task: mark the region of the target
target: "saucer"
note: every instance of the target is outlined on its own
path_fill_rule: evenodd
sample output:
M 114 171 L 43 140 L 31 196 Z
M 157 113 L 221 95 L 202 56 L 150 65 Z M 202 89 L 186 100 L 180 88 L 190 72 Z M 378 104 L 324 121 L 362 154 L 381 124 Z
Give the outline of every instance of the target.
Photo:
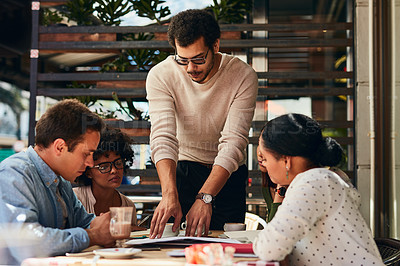
M 141 249 L 131 248 L 106 248 L 104 249 L 99 249 L 92 251 L 97 255 L 99 255 L 105 258 L 113 259 L 114 258 L 129 258 L 138 253 L 142 251 Z

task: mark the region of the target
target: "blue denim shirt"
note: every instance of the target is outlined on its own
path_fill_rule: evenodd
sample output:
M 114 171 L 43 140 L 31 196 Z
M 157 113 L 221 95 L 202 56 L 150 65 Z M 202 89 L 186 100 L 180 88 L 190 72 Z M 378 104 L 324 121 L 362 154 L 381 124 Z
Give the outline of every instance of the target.
M 81 203 L 77 198 L 72 189 L 71 183 L 56 175 L 48 165 L 43 161 L 31 146 L 25 151 L 11 156 L 0 163 L 0 224 L 11 223 L 15 223 L 34 224 L 36 229 L 34 231 L 37 237 L 40 238 L 40 248 L 44 249 L 48 255 L 61 255 L 67 252 L 78 252 L 88 247 L 90 240 L 88 234 L 84 229 L 89 228 L 91 221 L 96 217 L 92 214 L 88 214 Z M 57 200 L 56 192 L 57 186 L 66 205 L 68 212 L 67 225 L 65 229 L 61 229 L 63 224 L 63 214 L 61 205 Z M 17 254 L 17 251 L 13 252 L 12 247 L 9 247 L 11 254 Z

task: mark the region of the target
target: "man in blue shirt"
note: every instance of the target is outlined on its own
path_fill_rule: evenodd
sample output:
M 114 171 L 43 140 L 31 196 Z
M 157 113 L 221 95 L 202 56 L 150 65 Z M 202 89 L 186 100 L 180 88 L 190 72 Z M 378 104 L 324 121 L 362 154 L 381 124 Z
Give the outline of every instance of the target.
M 20 228 L 21 233 L 29 231 L 40 244 L 34 248 L 40 251 L 36 254 L 57 255 L 62 255 L 68 252 L 78 252 L 92 245 L 99 245 L 108 246 L 113 244 L 114 240 L 110 234 L 109 229 L 110 214 L 106 213 L 95 218 L 94 214 L 88 214 L 73 192 L 71 183 L 85 171 L 86 167 L 93 167 L 93 153 L 96 149 L 100 139 L 100 132 L 104 125 L 104 121 L 77 100 L 63 100 L 52 107 L 41 117 L 36 126 L 35 146 L 12 156 L 1 162 L 0 167 L 0 239 L 9 246 L 4 255 L 0 256 L 0 264 L 20 263 L 23 258 L 33 255 L 28 253 L 23 254 L 15 243 L 11 243 L 8 228 Z

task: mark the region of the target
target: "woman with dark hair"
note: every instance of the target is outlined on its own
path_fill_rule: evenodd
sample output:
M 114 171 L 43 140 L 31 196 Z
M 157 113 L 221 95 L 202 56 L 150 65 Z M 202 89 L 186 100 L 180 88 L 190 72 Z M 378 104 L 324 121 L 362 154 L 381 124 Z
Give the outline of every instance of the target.
M 75 180 L 80 186 L 73 189 L 75 193 L 86 209 L 90 213 L 94 213 L 99 216 L 102 213 L 108 212 L 110 207 L 133 207 L 134 213 L 132 222 L 136 225 L 136 209 L 134 203 L 124 195 L 116 190 L 121 184 L 124 172 L 133 162 L 134 153 L 131 147 L 132 142 L 129 137 L 118 129 L 107 127 L 102 131 L 100 142 L 96 150 L 93 155 L 94 163 L 94 167 L 88 167 L 84 173 Z
M 260 233 L 253 243 L 254 252 L 263 260 L 283 260 L 287 255 L 291 265 L 342 265 L 346 264 L 363 265 L 383 265 L 381 257 L 369 228 L 359 210 L 360 196 L 351 183 L 344 180 L 334 172 L 324 167 L 338 165 L 342 158 L 343 151 L 339 144 L 331 138 L 322 136 L 321 129 L 316 121 L 304 115 L 298 114 L 286 114 L 278 117 L 268 122 L 263 130 L 259 140 L 259 145 L 263 158 L 262 163 L 266 168 L 271 180 L 284 188 L 279 192 L 284 198 L 274 217 Z

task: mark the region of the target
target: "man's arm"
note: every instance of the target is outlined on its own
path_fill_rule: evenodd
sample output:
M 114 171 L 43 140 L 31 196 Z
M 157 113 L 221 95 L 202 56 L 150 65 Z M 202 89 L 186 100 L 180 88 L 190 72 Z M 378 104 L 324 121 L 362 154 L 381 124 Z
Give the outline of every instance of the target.
M 91 240 L 86 230 L 93 216 L 84 212 L 83 208 L 80 203 L 75 205 L 72 203 L 74 211 L 68 215 L 73 216 L 69 221 L 75 221 L 79 219 L 79 223 L 75 224 L 70 224 L 70 228 L 62 229 L 62 219 L 60 219 L 60 211 L 56 210 L 53 200 L 55 197 L 49 197 L 50 191 L 37 175 L 36 169 L 25 167 L 18 160 L 17 163 L 0 168 L 0 223 L 15 225 L 23 230 L 27 227 L 32 226 L 35 228 L 29 231 L 40 241 L 42 249 L 46 251 L 47 255 L 62 255 L 68 252 L 78 252 L 89 246 Z M 101 236 L 97 228 L 89 229 L 97 236 Z M 10 250 L 11 254 L 18 254 L 18 247 L 14 250 Z M 80 205 L 81 212 L 74 212 Z M 109 228 L 105 224 L 102 229 Z M 18 163 L 23 166 L 17 168 Z M 101 244 L 106 244 L 110 242 L 106 241 Z M 74 195 L 71 189 L 70 194 Z M 99 244 L 101 242 L 96 240 Z
M 180 222 L 182 217 L 182 211 L 180 206 L 176 184 L 176 164 L 174 160 L 168 159 L 163 159 L 156 163 L 156 166 L 161 185 L 162 191 L 162 199 L 158 205 L 154 213 L 151 223 L 150 234 L 150 238 L 161 237 L 166 223 L 171 216 L 175 217 L 173 229 L 174 232 L 179 229 Z
M 199 199 L 195 201 L 187 215 L 187 219 L 186 236 L 194 236 L 197 228 L 197 236 L 201 236 L 202 231 L 204 226 L 205 230 L 205 235 L 208 235 L 212 212 L 212 204 L 208 204 L 203 202 L 203 201 Z M 205 193 L 210 194 L 216 196 L 223 187 L 227 181 L 230 175 L 228 171 L 222 167 L 218 165 L 214 165 L 212 171 L 200 190 L 199 193 Z
M 156 164 L 157 172 L 160 180 L 162 191 L 162 198 L 155 211 L 151 222 L 150 233 L 150 238 L 161 237 L 166 223 L 171 216 L 175 216 L 175 222 L 172 230 L 179 230 L 179 224 L 182 217 L 182 211 L 180 206 L 176 184 L 176 162 L 178 159 L 178 153 L 179 143 L 176 134 L 176 110 L 174 97 L 166 81 L 171 79 L 170 74 L 169 59 L 167 59 L 151 69 L 147 77 L 146 84 L 147 97 L 149 104 L 149 112 L 151 119 L 151 125 L 150 145 L 152 152 L 152 159 Z

